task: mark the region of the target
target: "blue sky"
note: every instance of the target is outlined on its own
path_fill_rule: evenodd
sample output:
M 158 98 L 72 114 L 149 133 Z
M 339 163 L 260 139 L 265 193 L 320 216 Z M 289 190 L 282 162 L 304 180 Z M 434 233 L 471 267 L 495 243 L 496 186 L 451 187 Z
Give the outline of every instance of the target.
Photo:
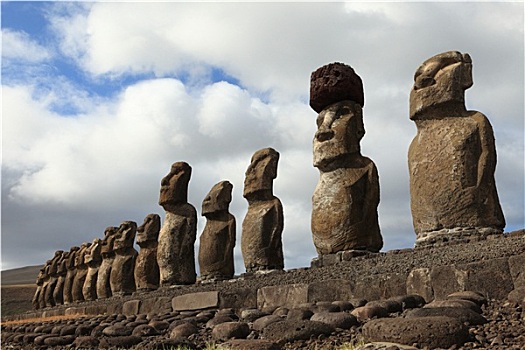
M 308 105 L 310 72 L 323 65 L 337 61 L 351 65 L 364 81 L 365 95 L 364 119 L 366 134 L 361 143 L 362 153 L 376 162 L 381 184 L 380 223 L 386 250 L 413 246 L 415 240 L 409 206 L 407 151 L 416 129 L 408 117 L 408 97 L 418 65 L 437 53 L 453 50 L 469 53 L 473 60 L 474 86 L 466 92 L 467 108 L 483 112 L 493 124 L 498 154 L 496 180 L 509 231 L 524 227 L 524 92 L 523 3 L 452 3 L 169 3 L 2 2 L 2 269 L 41 264 L 57 251 L 102 236 L 104 229 L 130 219 L 140 224 L 148 213 L 165 214 L 157 204 L 160 181 L 175 161 L 186 160 L 193 168 L 189 200 L 199 211 L 204 196 L 215 183 L 228 179 L 234 187 L 230 210 L 237 220 L 236 270 L 243 273 L 240 245 L 240 227 L 248 206 L 242 195 L 243 177 L 252 154 L 262 147 L 274 147 L 281 155 L 274 192 L 283 202 L 285 218 L 283 237 L 286 268 L 308 266 L 315 254 L 309 226 L 312 194 L 319 174 L 312 164 L 312 144 L 316 115 Z M 199 217 L 198 236 L 206 221 Z

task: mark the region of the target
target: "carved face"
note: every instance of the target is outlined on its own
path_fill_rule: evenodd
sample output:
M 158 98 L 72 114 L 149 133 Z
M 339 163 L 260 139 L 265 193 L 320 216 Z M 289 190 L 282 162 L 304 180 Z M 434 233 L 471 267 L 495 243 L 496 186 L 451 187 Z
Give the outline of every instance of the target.
M 213 187 L 207 195 L 204 200 L 202 204 L 202 215 L 205 216 L 212 213 L 223 211 L 227 211 L 230 203 L 232 199 L 232 194 L 231 196 L 233 185 L 228 181 L 223 181 L 213 186 Z
M 75 266 L 76 261 L 76 257 L 80 249 L 79 247 L 75 246 L 73 247 L 71 247 L 68 258 L 67 263 L 67 268 L 69 269 L 73 269 Z
M 317 120 L 317 126 L 318 128 L 313 141 L 314 167 L 322 168 L 327 164 L 345 155 L 360 152 L 360 141 L 365 133 L 362 116 L 362 109 L 360 105 L 350 100 L 346 100 L 332 104 L 319 113 Z
M 103 256 L 112 253 L 114 248 L 114 241 L 119 228 L 117 227 L 109 227 L 105 229 L 105 235 L 103 240 L 101 243 L 101 253 Z
M 187 191 L 189 182 L 191 175 L 191 168 L 186 162 L 177 162 L 172 165 L 170 172 L 161 180 L 161 184 L 159 204 L 166 209 L 166 205 L 171 205 L 187 203 Z
M 79 251 L 77 253 L 75 257 L 75 267 L 83 266 L 84 264 L 84 260 L 87 249 L 91 246 L 91 243 L 83 243 Z
M 438 108 L 442 109 L 445 106 L 460 106 L 464 108 L 464 91 L 473 85 L 472 72 L 472 60 L 468 54 L 462 54 L 456 51 L 451 51 L 439 54 L 425 61 L 416 71 L 414 77 L 414 85 L 410 95 L 410 118 L 413 120 L 424 118 L 425 112 L 434 112 Z
M 150 214 L 145 217 L 144 222 L 137 230 L 137 240 L 136 238 L 138 244 L 149 241 L 157 241 L 158 239 L 160 228 L 160 216 L 156 214 Z
M 257 151 L 252 157 L 251 162 L 245 174 L 244 189 L 243 195 L 246 197 L 253 193 L 265 190 L 269 190 L 272 191 L 273 187 L 273 181 L 277 176 L 277 168 L 279 157 L 279 153 L 271 148 L 267 148 Z
M 136 223 L 132 221 L 124 221 L 120 226 L 115 238 L 114 245 L 114 250 L 123 249 L 132 247 L 134 242 L 137 229 Z
M 86 255 L 85 253 L 84 261 L 86 264 L 95 263 L 101 261 L 102 258 L 101 253 L 101 242 L 103 242 L 99 239 L 97 238 L 95 239 L 94 239 L 89 249 L 86 250 Z

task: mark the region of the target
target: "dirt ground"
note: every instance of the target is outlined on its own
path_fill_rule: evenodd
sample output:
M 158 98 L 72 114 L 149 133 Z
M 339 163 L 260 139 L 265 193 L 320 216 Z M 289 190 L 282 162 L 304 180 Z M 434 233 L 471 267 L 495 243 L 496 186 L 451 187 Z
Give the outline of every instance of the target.
M 6 316 L 18 314 L 28 311 L 32 310 L 32 305 L 31 301 L 33 297 L 36 290 L 36 284 L 25 284 L 23 285 L 9 285 L 1 287 L 1 317 Z

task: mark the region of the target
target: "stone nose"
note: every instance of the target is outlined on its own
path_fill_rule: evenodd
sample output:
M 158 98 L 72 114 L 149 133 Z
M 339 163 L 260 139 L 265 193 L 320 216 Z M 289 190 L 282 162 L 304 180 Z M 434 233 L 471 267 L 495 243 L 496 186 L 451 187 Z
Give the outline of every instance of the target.
M 315 137 L 316 139 L 321 142 L 326 141 L 333 138 L 334 134 L 334 132 L 330 129 L 325 128 L 321 128 L 316 132 Z

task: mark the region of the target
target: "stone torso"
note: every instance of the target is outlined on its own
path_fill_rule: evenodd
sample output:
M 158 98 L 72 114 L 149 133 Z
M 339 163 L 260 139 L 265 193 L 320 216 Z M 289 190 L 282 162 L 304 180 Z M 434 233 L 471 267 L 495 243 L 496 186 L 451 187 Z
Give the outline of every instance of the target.
M 138 291 L 154 290 L 158 288 L 159 282 L 159 269 L 157 261 L 157 255 L 158 241 L 152 241 L 147 244 L 148 245 L 142 244 L 135 265 L 135 277 L 136 287 Z
M 284 262 L 282 249 L 283 209 L 281 202 L 277 197 L 273 197 L 273 199 L 265 201 L 255 201 L 249 205 L 247 213 L 243 221 L 241 247 L 246 269 L 248 272 L 260 270 L 281 269 L 284 267 Z
M 174 212 L 167 211 L 164 223 L 159 234 L 159 240 L 157 254 L 157 260 L 160 271 L 160 285 L 192 284 L 196 282 L 194 243 L 196 238 L 196 230 L 197 216 L 195 208 L 191 204 L 187 204 L 178 205 Z
M 228 279 L 233 277 L 234 273 L 233 249 L 235 245 L 236 233 L 235 226 L 235 218 L 229 212 L 224 220 L 216 219 L 208 219 L 205 227 L 200 237 L 199 254 L 198 258 L 200 270 L 201 278 L 205 279 L 207 278 Z
M 491 126 L 486 117 L 478 112 L 471 112 L 469 116 L 417 121 L 418 132 L 409 148 L 409 161 L 411 204 L 415 229 L 418 239 L 423 237 L 424 233 L 460 227 L 471 228 L 497 227 L 502 225 L 504 221 L 496 191 L 493 173 L 495 168 L 496 158 Z
M 312 228 L 314 243 L 319 254 L 329 254 L 344 250 L 357 249 L 379 250 L 382 245 L 382 240 L 377 219 L 377 206 L 379 202 L 379 186 L 377 174 L 374 163 L 367 158 L 363 157 L 363 167 L 339 168 L 329 172 L 321 172 L 321 176 L 313 195 L 312 201 L 313 205 L 312 214 Z
M 114 252 L 103 257 L 102 262 L 98 270 L 98 274 L 97 278 L 96 289 L 97 296 L 100 300 L 100 298 L 107 298 L 112 296 L 110 282 L 110 277 L 112 265 L 115 257 Z

